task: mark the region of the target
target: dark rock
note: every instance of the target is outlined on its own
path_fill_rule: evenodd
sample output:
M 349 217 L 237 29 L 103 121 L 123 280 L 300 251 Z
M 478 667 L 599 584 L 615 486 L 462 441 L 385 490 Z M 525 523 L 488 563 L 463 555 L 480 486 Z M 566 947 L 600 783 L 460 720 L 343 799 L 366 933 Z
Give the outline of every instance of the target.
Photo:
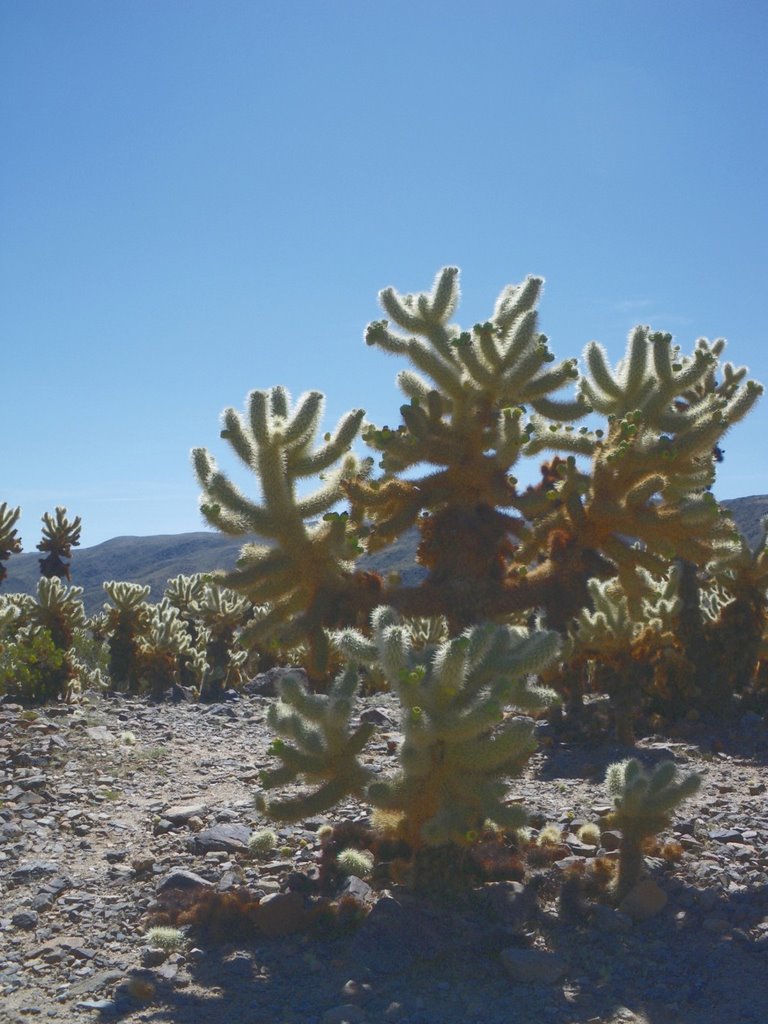
M 57 873 L 59 869 L 59 865 L 54 862 L 50 862 L 38 860 L 34 860 L 15 869 L 11 875 L 11 879 L 14 884 L 24 884 L 44 877 L 47 875 L 53 875 Z
M 190 839 L 189 846 L 193 851 L 205 853 L 213 851 L 235 852 L 247 850 L 251 830 L 246 826 L 239 824 L 218 824 L 214 826 L 203 830 Z
M 24 930 L 32 930 L 37 926 L 39 917 L 36 911 L 20 911 L 12 916 L 11 921 L 14 927 Z
M 476 898 L 482 910 L 486 911 L 507 935 L 519 934 L 524 931 L 526 926 L 538 913 L 538 900 L 534 890 L 516 881 L 487 882 L 476 894 Z
M 306 907 L 303 896 L 295 892 L 276 893 L 265 896 L 260 903 L 257 916 L 257 924 L 261 932 L 268 937 L 280 937 L 301 931 L 307 926 L 309 919 L 309 912 Z
M 191 871 L 181 869 L 177 869 L 168 874 L 158 885 L 158 892 L 162 892 L 173 889 L 188 890 L 200 887 L 208 888 L 212 888 L 212 882 Z
M 386 710 L 382 708 L 369 708 L 361 712 L 359 718 L 360 722 L 372 724 L 379 727 L 391 727 L 395 724 Z

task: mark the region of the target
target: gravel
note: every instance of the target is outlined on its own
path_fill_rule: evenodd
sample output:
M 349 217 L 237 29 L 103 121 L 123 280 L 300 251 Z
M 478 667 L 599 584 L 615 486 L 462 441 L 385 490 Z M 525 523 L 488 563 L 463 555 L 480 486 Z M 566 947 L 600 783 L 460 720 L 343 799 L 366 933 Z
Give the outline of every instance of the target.
M 649 766 L 664 757 L 705 777 L 700 791 L 682 806 L 665 839 L 679 841 L 681 858 L 647 857 L 650 894 L 664 906 L 644 921 L 605 906 L 576 905 L 574 913 L 558 913 L 555 892 L 542 888 L 538 914 L 521 913 L 533 897 L 529 887 L 483 889 L 475 904 L 428 906 L 395 889 L 369 893 L 367 884 L 351 885 L 360 900 L 377 908 L 354 935 L 324 940 L 305 932 L 215 947 L 185 941 L 179 951 L 161 955 L 147 947 L 148 914 L 163 887 L 205 885 L 223 890 L 243 884 L 265 896 L 284 892 L 287 876 L 314 863 L 321 818 L 278 829 L 278 847 L 266 861 L 248 854 L 248 835 L 268 824 L 252 805 L 260 769 L 272 764 L 265 715 L 272 698 L 254 693 L 220 705 L 150 705 L 140 699 L 87 696 L 79 705 L 28 711 L 5 701 L 0 710 L 0 1022 L 12 1024 L 38 1019 L 73 1022 L 115 1017 L 129 1024 L 140 1022 L 279 1024 L 541 1024 L 723 1024 L 763 1024 L 768 993 L 768 727 L 754 716 L 675 737 L 648 737 L 635 752 Z M 630 753 L 602 742 L 563 744 L 540 722 L 543 745 L 509 792 L 533 813 L 534 830 L 552 822 L 563 828 L 571 863 L 588 863 L 596 852 L 575 836 L 580 823 L 598 823 L 607 806 L 601 786 L 606 766 Z M 397 708 L 390 694 L 376 694 L 360 703 L 377 730 L 370 747 L 371 763 L 385 773 L 396 766 Z M 328 815 L 329 820 L 366 820 L 370 809 L 351 800 Z

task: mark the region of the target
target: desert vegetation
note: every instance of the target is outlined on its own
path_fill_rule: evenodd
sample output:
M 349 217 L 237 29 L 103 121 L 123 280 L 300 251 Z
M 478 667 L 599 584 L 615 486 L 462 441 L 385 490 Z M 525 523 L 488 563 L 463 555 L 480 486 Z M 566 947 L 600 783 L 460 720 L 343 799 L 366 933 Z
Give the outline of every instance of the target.
M 246 543 L 234 571 L 169 578 L 163 600 L 150 604 L 146 587 L 107 580 L 103 611 L 88 618 L 70 575 L 71 548 L 79 543 L 80 523 L 61 508 L 44 517 L 38 596 L 0 593 L 0 695 L 23 703 L 72 702 L 85 690 L 215 702 L 272 666 L 286 668 L 269 719 L 276 766 L 264 772 L 256 799 L 266 819 L 280 823 L 324 812 L 351 796 L 372 805 L 377 827 L 337 853 L 359 852 L 369 869 L 386 844 L 407 884 L 430 893 L 478 879 L 490 843 L 512 855 L 524 847 L 525 809 L 505 801 L 509 783 L 535 748 L 534 721 L 545 714 L 559 730 L 611 729 L 620 745 L 631 748 L 638 728 L 670 728 L 689 715 L 723 714 L 737 704 L 764 712 L 768 567 L 765 539 L 751 551 L 711 492 L 725 432 L 751 411 L 763 390 L 742 368 L 724 360 L 725 342 L 700 339 L 686 352 L 668 335 L 638 325 L 616 367 L 595 341 L 581 357 L 557 362 L 538 326 L 539 277 L 503 289 L 488 320 L 464 330 L 451 321 L 459 303 L 459 271 L 440 270 L 429 293 L 380 292 L 385 318 L 368 325 L 365 342 L 404 361 L 396 379 L 405 399 L 396 426 L 374 426 L 358 408 L 323 432 L 324 395 L 311 390 L 294 400 L 281 385 L 249 393 L 244 413 L 225 409 L 221 437 L 257 478 L 256 496 L 240 491 L 202 446 L 191 453 L 206 523 L 232 536 L 261 536 L 264 544 Z M 606 873 L 606 891 L 622 900 L 639 879 L 643 850 L 700 782 L 662 768 L 649 774 L 632 759 L 610 767 L 607 782 L 622 840 L 617 876 Z M 394 693 L 401 711 L 398 769 L 384 779 L 368 768 L 364 754 L 374 728 L 356 719 L 355 700 L 361 689 Z M 425 572 L 416 583 L 359 566 L 362 556 L 377 556 L 414 527 L 418 532 L 417 561 Z M 17 508 L 0 505 L 0 565 L 20 550 Z M 522 460 L 540 460 L 537 483 L 522 488 L 515 475 Z M 588 715 L 598 697 L 607 716 Z M 313 478 L 317 489 L 298 493 Z

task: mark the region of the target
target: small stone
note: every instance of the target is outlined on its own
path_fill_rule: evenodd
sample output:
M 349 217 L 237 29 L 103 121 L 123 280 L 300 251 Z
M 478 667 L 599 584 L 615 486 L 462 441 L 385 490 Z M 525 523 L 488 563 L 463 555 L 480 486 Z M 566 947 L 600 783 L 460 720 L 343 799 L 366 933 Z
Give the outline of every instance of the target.
M 487 882 L 478 893 L 478 898 L 482 905 L 508 936 L 521 933 L 538 912 L 538 904 L 535 892 L 521 883 L 513 881 Z
M 144 947 L 141 951 L 140 957 L 142 965 L 147 968 L 154 968 L 159 966 L 167 960 L 168 955 L 166 951 L 162 949 L 151 947 Z
M 197 852 L 223 851 L 230 852 L 245 851 L 248 847 L 248 841 L 250 837 L 250 830 L 247 826 L 239 824 L 219 824 L 211 828 L 205 829 L 194 835 L 190 840 L 190 847 Z
M 196 817 L 201 818 L 205 815 L 207 808 L 204 803 L 198 802 L 196 803 L 173 805 L 165 809 L 162 813 L 163 818 L 167 819 L 174 824 L 184 824 L 188 822 L 190 818 Z
M 195 873 L 184 869 L 176 869 L 169 874 L 162 880 L 158 886 L 158 892 L 163 892 L 172 889 L 176 889 L 187 890 L 199 887 L 212 888 L 212 882 Z
M 54 875 L 58 873 L 59 867 L 57 863 L 34 860 L 15 869 L 11 875 L 11 879 L 14 884 L 25 884 L 32 880 L 39 879 L 48 875 Z
M 617 830 L 608 830 L 601 833 L 600 840 L 600 844 L 603 850 L 610 851 L 618 850 L 622 839 L 622 833 Z
M 394 724 L 392 719 L 386 709 L 380 708 L 369 708 L 362 711 L 359 717 L 361 722 L 366 723 L 373 724 L 380 727 L 390 727 Z
M 536 983 L 550 984 L 559 980 L 566 973 L 566 964 L 562 957 L 555 953 L 543 950 L 513 948 L 504 949 L 500 954 L 502 965 L 511 978 L 515 981 L 523 984 Z
M 634 886 L 623 899 L 619 907 L 620 912 L 626 915 L 636 922 L 644 921 L 658 914 L 666 906 L 668 898 L 665 892 L 651 879 L 643 879 Z
M 709 838 L 717 842 L 724 843 L 740 843 L 743 838 L 742 833 L 734 829 L 717 829 L 709 832 Z
M 256 919 L 258 927 L 263 934 L 269 937 L 279 937 L 299 932 L 307 926 L 309 915 L 305 905 L 304 899 L 297 891 L 287 893 L 276 893 L 265 896 L 260 902 Z
M 39 916 L 37 912 L 33 911 L 20 911 L 12 916 L 11 921 L 13 926 L 21 930 L 31 930 L 37 927 Z
M 352 875 L 346 878 L 341 889 L 341 895 L 354 897 L 360 904 L 365 904 L 373 891 L 370 885 L 363 880 L 356 876 Z

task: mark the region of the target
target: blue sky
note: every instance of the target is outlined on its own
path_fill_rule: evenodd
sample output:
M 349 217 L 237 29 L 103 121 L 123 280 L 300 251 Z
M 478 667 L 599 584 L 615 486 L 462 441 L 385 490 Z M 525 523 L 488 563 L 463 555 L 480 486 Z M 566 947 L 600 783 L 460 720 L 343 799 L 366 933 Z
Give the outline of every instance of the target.
M 183 532 L 202 528 L 188 450 L 202 444 L 232 468 L 218 425 L 223 407 L 242 408 L 248 391 L 283 383 L 295 395 L 312 388 L 327 393 L 327 430 L 349 408 L 364 407 L 373 423 L 395 425 L 401 398 L 393 382 L 400 363 L 363 345 L 362 329 L 380 315 L 376 292 L 390 284 L 405 292 L 426 289 L 444 264 L 461 266 L 463 301 L 456 319 L 467 325 L 488 317 L 500 287 L 534 272 L 547 278 L 540 320 L 558 358 L 579 355 L 587 341 L 598 338 L 618 360 L 628 332 L 639 321 L 673 333 L 687 351 L 699 336 L 728 338 L 728 357 L 768 383 L 765 306 L 768 259 L 768 78 L 764 63 L 768 7 L 756 3 L 598 0 L 357 2 L 350 0 L 0 0 L 0 352 L 0 499 L 21 507 L 24 550 L 35 549 L 41 513 L 61 504 L 83 517 L 83 547 L 117 536 Z M 768 492 L 768 398 L 728 436 L 715 494 L 722 498 Z

